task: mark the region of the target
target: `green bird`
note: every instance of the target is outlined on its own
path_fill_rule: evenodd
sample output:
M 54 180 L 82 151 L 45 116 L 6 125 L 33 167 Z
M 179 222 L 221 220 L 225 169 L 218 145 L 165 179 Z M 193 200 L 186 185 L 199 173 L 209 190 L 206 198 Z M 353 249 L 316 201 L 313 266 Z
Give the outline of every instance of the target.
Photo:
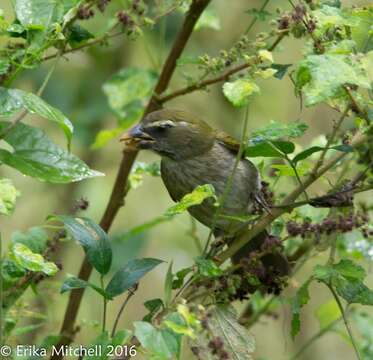
M 205 122 L 194 115 L 185 111 L 170 109 L 162 109 L 151 113 L 144 118 L 142 122 L 135 126 L 121 137 L 121 141 L 125 141 L 128 146 L 138 149 L 146 149 L 151 150 L 161 156 L 161 173 L 162 179 L 173 201 L 180 201 L 183 196 L 193 191 L 198 185 L 211 184 L 214 188 L 218 198 L 222 197 L 227 187 L 227 182 L 231 177 L 231 186 L 225 196 L 220 211 L 220 216 L 216 217 L 216 208 L 214 199 L 205 199 L 202 204 L 190 207 L 188 210 L 193 217 L 214 231 L 215 236 L 221 236 L 232 241 L 248 225 L 234 218 L 251 215 L 259 203 L 262 207 L 265 203 L 261 194 L 261 182 L 258 170 L 252 162 L 243 157 L 238 162 L 236 169 L 234 168 L 240 145 L 237 141 L 224 132 L 213 129 Z M 236 263 L 250 252 L 258 249 L 265 240 L 268 234 L 264 232 L 255 238 L 237 254 L 232 259 Z M 280 272 L 287 273 L 287 264 L 282 256 Z

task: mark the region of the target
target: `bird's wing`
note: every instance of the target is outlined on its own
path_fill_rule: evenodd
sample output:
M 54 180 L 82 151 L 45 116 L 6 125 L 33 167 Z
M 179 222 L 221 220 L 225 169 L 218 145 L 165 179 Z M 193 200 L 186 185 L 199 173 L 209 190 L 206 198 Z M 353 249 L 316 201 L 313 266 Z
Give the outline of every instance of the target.
M 235 139 L 229 135 L 224 132 L 220 131 L 219 130 L 216 134 L 216 138 L 219 143 L 227 148 L 237 155 L 238 152 L 240 147 L 240 143 Z

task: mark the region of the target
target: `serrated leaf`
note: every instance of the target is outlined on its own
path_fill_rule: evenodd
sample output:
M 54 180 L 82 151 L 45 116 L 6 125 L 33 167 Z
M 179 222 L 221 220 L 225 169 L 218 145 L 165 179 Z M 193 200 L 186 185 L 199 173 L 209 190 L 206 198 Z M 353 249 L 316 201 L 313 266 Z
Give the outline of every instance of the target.
M 303 136 L 307 129 L 308 129 L 308 125 L 300 121 L 296 121 L 290 122 L 286 124 L 272 120 L 263 127 L 253 132 L 250 138 L 250 142 L 254 144 L 260 142 L 264 141 L 268 141 L 279 140 L 285 138 L 297 138 Z
M 238 323 L 237 318 L 232 308 L 225 306 L 215 306 L 211 312 L 211 316 L 209 319 L 209 326 L 213 335 L 221 337 L 224 343 L 224 349 L 228 354 L 230 358 L 238 360 L 252 360 L 253 358 L 252 354 L 255 350 L 255 339 L 248 331 L 248 330 Z
M 44 259 L 42 255 L 32 252 L 25 244 L 17 243 L 12 246 L 11 254 L 11 258 L 21 267 L 27 270 L 35 272 L 42 272 L 47 275 L 52 276 L 58 272 L 58 268 L 53 262 L 49 262 Z
M 16 15 L 21 24 L 27 27 L 32 28 L 36 26 L 41 26 L 43 29 L 48 27 L 52 22 L 58 22 L 62 19 L 64 8 L 62 1 L 58 0 L 15 0 L 15 9 Z
M 103 90 L 107 97 L 111 108 L 119 118 L 121 127 L 128 127 L 137 121 L 138 121 L 142 114 L 147 100 L 151 94 L 157 78 L 157 74 L 154 72 L 149 70 L 133 68 L 125 68 L 110 78 L 103 86 Z
M 33 177 L 43 181 L 55 183 L 66 183 L 78 181 L 91 177 L 102 176 L 103 174 L 90 169 L 84 162 L 77 157 L 59 147 L 50 140 L 42 130 L 30 126 L 22 123 L 17 123 L 5 137 L 4 140 L 13 147 L 13 153 L 0 148 L 0 161 L 16 169 L 25 175 Z M 8 122 L 0 122 L 0 133 L 10 124 Z
M 119 295 L 123 293 L 132 287 L 146 274 L 158 265 L 164 261 L 156 259 L 150 258 L 145 258 L 143 259 L 135 259 L 130 261 L 122 268 L 115 273 L 113 277 L 110 281 L 106 288 L 106 292 L 110 297 L 114 297 Z
M 69 119 L 58 109 L 50 105 L 38 96 L 32 93 L 30 93 L 17 89 L 11 89 L 0 87 L 0 116 L 9 116 L 22 109 L 26 109 L 29 113 L 36 114 L 59 125 L 64 132 L 66 136 L 69 148 L 71 142 L 73 131 L 73 126 Z
M 19 191 L 14 187 L 10 179 L 0 178 L 0 215 L 11 215 L 14 209 L 17 197 L 20 195 Z
M 173 216 L 181 213 L 187 210 L 189 207 L 201 204 L 204 200 L 208 198 L 215 197 L 215 191 L 212 185 L 208 184 L 204 184 L 206 185 L 201 185 L 196 187 L 191 193 L 185 195 L 177 204 L 172 206 L 165 212 L 165 216 Z
M 345 91 L 342 86 L 346 84 L 351 84 L 365 88 L 370 88 L 370 83 L 362 66 L 359 59 L 345 55 L 335 55 L 326 54 L 322 55 L 309 55 L 299 65 L 296 76 L 296 83 L 298 88 L 302 90 L 305 96 L 305 103 L 307 107 L 322 102 L 336 99 L 344 95 Z
M 250 79 L 239 79 L 232 82 L 228 82 L 224 83 L 223 88 L 223 92 L 226 98 L 236 107 L 241 107 L 247 105 L 249 101 L 251 96 L 260 91 L 258 86 Z
M 88 218 L 82 217 L 76 217 L 60 215 L 49 216 L 49 220 L 57 220 L 62 222 L 70 236 L 76 240 L 83 248 L 87 256 L 89 263 L 102 275 L 107 274 L 110 269 L 112 260 L 112 252 L 110 242 L 108 237 L 104 230 L 97 224 Z

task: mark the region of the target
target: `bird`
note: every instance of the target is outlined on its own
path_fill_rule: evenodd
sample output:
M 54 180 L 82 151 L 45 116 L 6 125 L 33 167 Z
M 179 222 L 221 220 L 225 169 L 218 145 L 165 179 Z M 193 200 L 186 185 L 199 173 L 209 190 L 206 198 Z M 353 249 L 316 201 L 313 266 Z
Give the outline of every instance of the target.
M 161 156 L 161 176 L 164 184 L 169 194 L 174 201 L 180 201 L 186 194 L 190 193 L 199 185 L 210 184 L 214 187 L 216 196 L 219 200 L 225 195 L 217 218 L 216 200 L 212 198 L 205 199 L 202 203 L 188 208 L 189 213 L 198 221 L 214 231 L 215 237 L 222 237 L 232 242 L 248 225 L 240 219 L 244 217 L 250 218 L 254 211 L 259 205 L 266 207 L 261 191 L 261 178 L 258 170 L 252 162 L 243 156 L 236 161 L 239 153 L 240 143 L 232 137 L 224 132 L 213 128 L 204 121 L 194 114 L 183 110 L 163 108 L 150 113 L 140 122 L 123 134 L 120 140 L 126 143 L 128 147 L 138 150 L 150 150 Z M 244 256 L 260 247 L 268 236 L 268 232 L 264 231 L 253 239 L 232 258 L 233 263 L 238 263 Z M 282 255 L 279 262 L 280 272 L 284 274 L 288 272 L 288 264 Z M 231 185 L 226 193 L 228 180 Z

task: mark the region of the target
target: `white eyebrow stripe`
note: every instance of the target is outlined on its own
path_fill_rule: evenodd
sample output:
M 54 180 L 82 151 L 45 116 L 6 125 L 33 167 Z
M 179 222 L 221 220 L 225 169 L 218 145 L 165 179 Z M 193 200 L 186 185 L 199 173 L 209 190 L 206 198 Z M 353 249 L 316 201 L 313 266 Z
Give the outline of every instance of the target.
M 159 120 L 161 121 L 156 121 L 151 123 L 150 126 L 153 127 L 158 127 L 169 126 L 173 126 L 177 125 L 171 120 Z

